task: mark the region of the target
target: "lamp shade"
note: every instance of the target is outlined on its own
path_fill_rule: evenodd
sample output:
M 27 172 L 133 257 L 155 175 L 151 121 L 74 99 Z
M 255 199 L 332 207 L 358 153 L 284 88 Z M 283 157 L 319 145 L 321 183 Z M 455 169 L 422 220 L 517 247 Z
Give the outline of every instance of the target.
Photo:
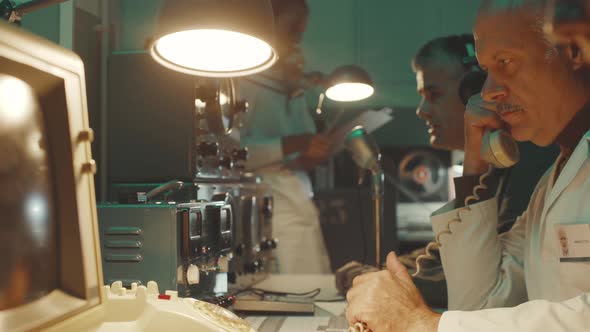
M 268 0 L 166 0 L 162 7 L 154 35 L 149 44 L 150 53 L 157 62 L 173 70 L 193 75 L 212 77 L 238 77 L 257 73 L 267 69 L 275 63 L 278 57 L 273 45 L 274 41 L 274 22 L 272 8 Z
M 326 96 L 333 100 L 346 102 L 357 101 L 365 99 L 371 96 L 374 92 L 371 79 L 366 71 L 360 67 L 355 65 L 348 65 L 337 68 L 328 78 L 328 87 L 326 91 Z

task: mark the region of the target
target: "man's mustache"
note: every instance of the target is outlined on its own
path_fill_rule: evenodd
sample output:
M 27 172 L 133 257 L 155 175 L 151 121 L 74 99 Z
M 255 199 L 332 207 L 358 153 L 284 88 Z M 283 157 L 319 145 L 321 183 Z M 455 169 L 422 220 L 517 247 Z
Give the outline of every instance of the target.
M 498 113 L 510 112 L 519 111 L 523 111 L 523 107 L 517 104 L 501 103 L 503 104 L 498 104 L 496 108 Z

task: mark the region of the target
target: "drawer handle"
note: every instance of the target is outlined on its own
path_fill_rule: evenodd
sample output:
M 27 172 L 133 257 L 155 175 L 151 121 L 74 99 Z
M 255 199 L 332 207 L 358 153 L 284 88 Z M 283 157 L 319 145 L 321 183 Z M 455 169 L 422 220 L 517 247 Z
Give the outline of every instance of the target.
M 143 246 L 142 245 L 141 241 L 133 240 L 107 240 L 106 245 L 107 248 L 140 248 Z
M 142 230 L 138 227 L 110 227 L 106 230 L 105 234 L 108 235 L 140 235 L 142 234 Z
M 143 261 L 143 258 L 141 254 L 110 254 L 112 255 L 107 255 L 105 259 L 108 262 L 132 262 L 134 263 Z

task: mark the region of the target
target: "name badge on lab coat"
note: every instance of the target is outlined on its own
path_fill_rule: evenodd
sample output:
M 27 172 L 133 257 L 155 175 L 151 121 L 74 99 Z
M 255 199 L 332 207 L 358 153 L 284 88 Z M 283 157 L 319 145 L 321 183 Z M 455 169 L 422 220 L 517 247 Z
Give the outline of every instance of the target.
M 558 251 L 560 262 L 579 262 L 590 261 L 590 224 L 575 224 L 573 225 L 555 225 L 556 240 L 558 245 Z

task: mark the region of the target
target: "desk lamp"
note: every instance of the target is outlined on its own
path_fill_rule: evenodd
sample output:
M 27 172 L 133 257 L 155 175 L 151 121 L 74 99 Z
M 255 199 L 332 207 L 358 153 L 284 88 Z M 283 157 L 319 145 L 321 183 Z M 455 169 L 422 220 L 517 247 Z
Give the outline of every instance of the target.
M 308 79 L 313 84 L 322 86 L 326 90 L 319 95 L 318 104 L 316 108 L 316 113 L 321 115 L 325 96 L 332 100 L 342 102 L 353 102 L 366 99 L 373 95 L 374 91 L 372 80 L 367 72 L 362 68 L 356 65 L 346 65 L 337 68 L 325 78 L 322 73 L 313 73 L 308 75 Z
M 353 65 L 348 65 L 337 68 L 327 77 L 327 83 L 326 96 L 330 99 L 335 101 L 348 102 L 363 100 L 373 95 L 374 91 L 371 80 L 367 72 L 359 66 Z

